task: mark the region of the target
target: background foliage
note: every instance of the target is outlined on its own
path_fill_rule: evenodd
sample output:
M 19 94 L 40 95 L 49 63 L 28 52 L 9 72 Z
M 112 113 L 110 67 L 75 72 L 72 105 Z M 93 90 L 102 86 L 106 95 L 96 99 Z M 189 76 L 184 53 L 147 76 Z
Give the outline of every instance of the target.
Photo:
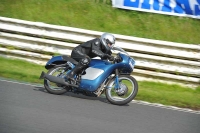
M 199 34 L 200 30 L 200 20 L 191 18 L 170 16 L 164 15 L 141 12 L 113 8 L 110 0 L 0 0 L 0 16 L 15 18 L 26 20 L 35 21 L 39 21 L 51 24 L 68 26 L 99 31 L 108 32 L 138 37 L 148 38 L 176 42 L 196 44 L 200 44 L 200 38 Z

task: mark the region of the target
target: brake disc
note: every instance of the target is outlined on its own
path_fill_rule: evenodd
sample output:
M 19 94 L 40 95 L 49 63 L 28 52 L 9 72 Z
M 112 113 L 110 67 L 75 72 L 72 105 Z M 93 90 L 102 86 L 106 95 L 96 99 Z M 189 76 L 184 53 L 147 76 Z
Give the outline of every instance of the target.
M 128 90 L 128 88 L 125 84 L 121 83 L 119 85 L 119 89 L 116 90 L 116 92 L 118 96 L 122 96 L 126 94 L 127 94 Z

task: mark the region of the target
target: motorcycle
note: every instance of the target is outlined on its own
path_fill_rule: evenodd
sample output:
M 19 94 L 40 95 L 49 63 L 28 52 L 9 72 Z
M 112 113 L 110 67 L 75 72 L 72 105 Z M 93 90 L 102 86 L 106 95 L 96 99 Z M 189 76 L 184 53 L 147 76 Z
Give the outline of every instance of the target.
M 71 92 L 79 94 L 80 93 L 89 96 L 98 97 L 105 92 L 105 96 L 110 103 L 117 105 L 123 105 L 127 104 L 133 100 L 136 96 L 138 91 L 138 84 L 135 78 L 130 75 L 134 69 L 135 62 L 133 58 L 130 57 L 126 51 L 119 47 L 113 47 L 114 52 L 116 53 L 114 61 L 103 60 L 99 59 L 92 59 L 88 67 L 75 75 L 74 80 L 70 80 L 70 81 L 66 79 L 67 74 L 78 64 L 78 62 L 66 55 L 54 56 L 46 63 L 45 67 L 48 71 L 47 73 L 43 72 L 41 74 L 40 79 L 44 79 L 44 86 L 46 90 L 50 93 L 59 95 L 63 94 L 67 92 Z

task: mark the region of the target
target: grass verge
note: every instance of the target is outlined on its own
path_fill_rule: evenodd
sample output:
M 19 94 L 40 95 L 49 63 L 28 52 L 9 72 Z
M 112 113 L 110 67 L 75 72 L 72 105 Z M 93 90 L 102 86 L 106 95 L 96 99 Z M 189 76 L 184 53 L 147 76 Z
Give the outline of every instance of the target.
M 135 99 L 154 103 L 161 103 L 161 104 L 174 106 L 186 108 L 190 108 L 196 110 L 200 110 L 200 87 L 196 88 L 197 89 L 185 87 L 173 84 L 172 85 L 168 84 L 152 82 L 144 81 L 140 81 L 139 84 L 139 90 L 138 94 Z M 45 71 L 45 70 L 44 66 L 33 64 L 25 61 L 13 59 L 9 59 L 1 57 L 0 58 L 1 66 L 0 73 L 0 77 L 9 78 L 21 81 L 43 84 L 43 81 L 38 79 L 41 73 L 41 71 Z
M 107 32 L 118 34 L 148 38 L 160 40 L 193 44 L 200 44 L 199 30 L 200 32 L 200 20 L 184 17 L 171 16 L 165 15 L 142 12 L 113 8 L 111 4 L 111 0 L 103 0 L 107 2 L 104 2 L 101 0 L 0 0 L 0 16 L 20 19 L 24 20 L 35 21 L 43 22 L 51 24 L 67 26 L 80 28 L 98 31 Z

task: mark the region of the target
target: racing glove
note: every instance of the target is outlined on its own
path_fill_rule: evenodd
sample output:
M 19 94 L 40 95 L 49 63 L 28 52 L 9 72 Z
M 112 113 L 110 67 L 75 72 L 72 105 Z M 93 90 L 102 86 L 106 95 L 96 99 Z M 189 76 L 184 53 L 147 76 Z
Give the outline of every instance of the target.
M 114 57 L 108 54 L 104 55 L 111 61 L 114 61 Z

